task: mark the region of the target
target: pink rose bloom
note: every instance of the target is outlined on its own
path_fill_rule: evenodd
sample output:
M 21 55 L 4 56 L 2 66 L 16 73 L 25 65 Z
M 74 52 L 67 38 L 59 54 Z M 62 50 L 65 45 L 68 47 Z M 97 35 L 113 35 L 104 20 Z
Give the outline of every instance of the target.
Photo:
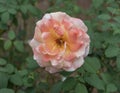
M 63 12 L 54 12 L 56 13 L 51 13 L 45 14 L 43 18 L 39 21 L 36 23 L 35 32 L 33 39 L 30 41 L 30 45 L 32 48 L 34 54 L 34 58 L 41 67 L 45 67 L 45 69 L 51 73 L 53 73 L 58 72 L 62 70 L 69 71 L 73 71 L 80 67 L 84 62 L 84 57 L 88 55 L 89 49 L 89 45 L 90 41 L 89 37 L 86 32 L 87 32 L 87 28 L 83 22 L 82 20 L 75 18 L 71 17 L 65 13 Z

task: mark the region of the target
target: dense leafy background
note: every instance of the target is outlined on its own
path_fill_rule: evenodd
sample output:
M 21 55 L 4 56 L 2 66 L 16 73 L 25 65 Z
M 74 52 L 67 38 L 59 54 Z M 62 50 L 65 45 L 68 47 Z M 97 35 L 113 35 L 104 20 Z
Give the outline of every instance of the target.
M 0 0 L 0 93 L 120 93 L 120 0 Z M 90 35 L 91 41 L 90 54 L 85 60 L 85 64 L 74 72 L 70 73 L 64 71 L 59 74 L 50 74 L 43 69 L 39 67 L 33 59 L 32 55 L 32 51 L 27 42 L 33 37 L 34 29 L 36 21 L 40 19 L 47 12 L 53 12 L 55 11 L 63 11 L 67 13 L 72 16 L 77 17 L 82 19 L 89 28 L 88 33 Z M 68 78 L 64 81 L 61 81 L 61 77 L 60 74 Z M 88 6 L 83 6 L 85 2 Z

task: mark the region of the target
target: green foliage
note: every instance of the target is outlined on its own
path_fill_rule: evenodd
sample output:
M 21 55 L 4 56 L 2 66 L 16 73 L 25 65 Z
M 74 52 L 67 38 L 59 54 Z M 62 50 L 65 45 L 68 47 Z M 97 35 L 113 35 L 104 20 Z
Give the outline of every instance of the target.
M 54 85 L 52 88 L 50 93 L 60 93 L 62 86 L 62 82 L 59 82 L 55 84 Z
M 7 61 L 1 58 L 0 59 L 0 64 L 1 66 L 6 65 L 7 62 L 5 62 Z
M 94 89 L 99 93 L 119 93 L 120 91 L 120 33 L 120 0 L 92 0 L 92 2 L 88 2 L 84 0 L 82 2 L 88 3 L 87 8 L 83 8 L 87 5 L 78 2 L 82 0 L 0 0 L 0 93 L 94 93 Z M 39 68 L 39 66 L 33 58 L 33 54 L 31 49 L 28 44 L 29 40 L 32 38 L 34 30 L 35 25 L 35 21 L 39 20 L 45 13 L 49 12 L 53 12 L 55 11 L 61 11 L 65 12 L 71 16 L 80 18 L 84 21 L 88 28 L 88 33 L 90 36 L 91 42 L 89 55 L 85 58 L 85 62 L 83 66 L 73 72 L 67 72 L 63 71 L 58 74 L 53 75 L 45 72 L 42 68 Z M 63 82 L 61 79 L 61 75 L 67 78 Z
M 114 57 L 118 55 L 120 51 L 120 48 L 117 46 L 109 45 L 109 46 L 105 51 L 106 58 L 107 57 Z
M 12 44 L 11 40 L 6 40 L 4 43 L 4 49 L 7 50 L 11 48 Z
M 10 80 L 13 84 L 20 86 L 21 86 L 23 82 L 22 81 L 22 77 L 18 74 L 13 74 L 15 75 L 11 75 Z
M 1 14 L 1 20 L 3 23 L 7 23 L 8 19 L 9 21 L 10 15 L 8 12 L 5 12 Z
M 8 82 L 9 76 L 7 74 L 0 72 L 0 90 L 2 88 L 6 88 L 8 84 Z
M 20 52 L 24 52 L 24 48 L 23 41 L 17 40 L 15 42 L 14 40 L 14 45 L 16 49 Z
M 64 81 L 62 87 L 64 88 L 61 88 L 65 91 L 67 91 L 73 89 L 76 84 L 77 83 L 75 79 L 70 77 L 71 78 L 68 78 Z
M 89 72 L 93 73 L 97 73 L 101 67 L 101 65 L 99 59 L 95 57 L 90 57 L 92 58 L 89 57 L 85 59 L 87 60 L 86 61 L 84 65 L 84 69 Z
M 114 92 L 118 90 L 117 89 L 115 85 L 113 84 L 108 84 L 106 90 L 108 93 L 110 92 Z
M 120 71 L 120 55 L 118 55 L 116 60 L 116 64 L 119 71 Z
M 104 90 L 105 90 L 105 85 L 103 81 L 95 74 L 91 74 L 91 76 L 85 77 L 86 82 L 91 85 L 97 88 L 97 89 Z M 97 83 L 96 84 L 96 82 L 97 82 Z
M 81 83 L 77 84 L 77 85 L 75 89 L 75 93 L 88 93 L 86 86 L 83 84 L 79 84 Z
M 16 35 L 15 37 L 15 32 L 13 31 L 9 31 L 8 34 L 8 38 L 11 40 L 15 39 Z
M 10 89 L 2 88 L 4 89 L 0 89 L 0 93 L 15 93 L 14 90 Z

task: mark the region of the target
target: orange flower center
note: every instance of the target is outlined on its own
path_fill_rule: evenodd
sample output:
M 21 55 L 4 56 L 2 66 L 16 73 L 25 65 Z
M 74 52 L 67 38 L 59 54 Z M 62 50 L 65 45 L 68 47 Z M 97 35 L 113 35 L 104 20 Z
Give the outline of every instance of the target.
M 64 40 L 61 38 L 60 38 L 56 39 L 56 41 L 57 45 L 61 46 L 64 45 Z

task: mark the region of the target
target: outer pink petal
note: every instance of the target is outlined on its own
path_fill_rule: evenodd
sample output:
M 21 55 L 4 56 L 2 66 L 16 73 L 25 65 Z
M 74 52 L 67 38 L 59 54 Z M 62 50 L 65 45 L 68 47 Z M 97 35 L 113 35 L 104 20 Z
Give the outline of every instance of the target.
M 58 69 L 54 67 L 50 66 L 51 67 L 46 67 L 45 70 L 51 73 L 55 73 L 61 71 L 61 69 Z
M 83 21 L 77 18 L 75 18 L 71 17 L 71 21 L 74 25 L 75 26 L 80 29 L 86 32 L 87 32 L 88 28 L 87 27 L 83 22 Z
M 72 63 L 71 67 L 65 68 L 63 68 L 64 70 L 69 71 L 75 71 L 75 70 L 83 65 L 84 61 L 83 57 L 81 57 L 77 59 Z
M 84 57 L 87 56 L 87 55 L 89 51 L 89 45 L 90 41 L 89 36 L 85 33 L 83 33 L 79 40 L 82 42 L 83 42 L 83 44 L 79 49 L 79 50 L 75 52 L 75 54 L 77 57 L 84 56 Z
M 59 60 L 55 59 L 51 60 L 51 65 L 57 68 L 59 68 L 60 68 L 62 63 L 63 63 L 63 59 L 61 57 L 61 60 Z M 57 67 L 57 66 L 58 66 L 59 67 Z
M 40 29 L 37 25 L 35 29 L 34 39 L 38 41 L 38 42 L 42 42 L 41 33 Z
M 36 24 L 39 28 L 41 32 L 49 32 L 50 27 L 50 23 L 49 20 L 51 19 L 51 15 L 49 14 L 45 14 L 45 16 L 41 19 L 43 20 L 38 21 Z
M 88 55 L 89 51 L 89 45 L 85 48 L 85 52 L 84 57 L 86 57 Z
M 54 19 L 60 22 L 64 19 L 69 20 L 70 16 L 63 12 L 56 12 L 54 13 L 50 13 L 53 19 Z
M 50 65 L 50 63 L 48 62 L 46 62 L 42 60 L 42 56 L 34 49 L 33 50 L 34 54 L 34 58 L 41 67 L 51 66 Z
M 35 47 L 39 46 L 40 42 L 39 42 L 33 38 L 29 43 L 29 45 L 33 48 L 37 48 Z
M 63 68 L 67 68 L 71 67 L 72 63 L 71 61 L 69 62 L 70 61 L 65 61 L 64 59 L 63 63 L 63 65 L 64 63 Z

